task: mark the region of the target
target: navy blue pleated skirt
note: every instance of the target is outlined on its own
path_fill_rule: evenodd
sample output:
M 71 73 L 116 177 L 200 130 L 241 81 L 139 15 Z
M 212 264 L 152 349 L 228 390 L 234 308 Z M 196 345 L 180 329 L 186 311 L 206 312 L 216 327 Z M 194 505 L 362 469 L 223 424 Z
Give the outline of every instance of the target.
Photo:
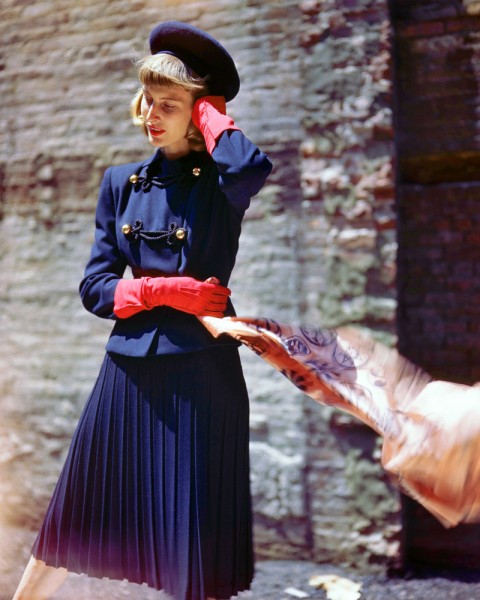
M 49 565 L 96 577 L 123 579 L 165 590 L 177 600 L 203 600 L 207 597 L 226 599 L 249 587 L 253 576 L 252 523 L 249 478 L 249 404 L 237 348 L 224 346 L 180 355 L 167 355 L 136 358 L 107 354 L 96 383 L 78 424 L 67 458 L 33 549 L 33 555 Z

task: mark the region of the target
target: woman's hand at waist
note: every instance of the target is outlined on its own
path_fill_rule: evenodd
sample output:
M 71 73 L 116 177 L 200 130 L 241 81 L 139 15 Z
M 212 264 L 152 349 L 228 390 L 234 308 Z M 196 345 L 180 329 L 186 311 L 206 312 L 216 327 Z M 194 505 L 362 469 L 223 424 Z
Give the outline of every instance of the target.
M 183 276 L 179 277 L 143 277 L 139 279 L 123 279 L 119 281 L 115 291 L 114 304 L 114 313 L 119 318 L 127 318 L 143 310 L 149 310 L 158 306 L 168 306 L 181 311 L 198 316 L 208 316 L 223 317 L 227 304 L 228 298 L 231 293 L 229 289 L 218 284 L 218 279 L 211 277 L 204 281 L 198 281 L 191 277 Z

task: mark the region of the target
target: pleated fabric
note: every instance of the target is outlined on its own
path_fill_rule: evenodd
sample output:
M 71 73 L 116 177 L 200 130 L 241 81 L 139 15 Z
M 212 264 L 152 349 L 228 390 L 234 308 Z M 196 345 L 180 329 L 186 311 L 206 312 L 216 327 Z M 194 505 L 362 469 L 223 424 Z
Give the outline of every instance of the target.
M 78 424 L 67 458 L 33 549 L 33 555 L 49 565 L 96 577 L 123 579 L 165 590 L 177 600 L 227 599 L 250 586 L 253 574 L 252 526 L 249 478 L 249 412 L 248 399 L 237 348 L 223 347 L 179 355 L 166 355 L 137 358 L 106 354 L 96 383 Z

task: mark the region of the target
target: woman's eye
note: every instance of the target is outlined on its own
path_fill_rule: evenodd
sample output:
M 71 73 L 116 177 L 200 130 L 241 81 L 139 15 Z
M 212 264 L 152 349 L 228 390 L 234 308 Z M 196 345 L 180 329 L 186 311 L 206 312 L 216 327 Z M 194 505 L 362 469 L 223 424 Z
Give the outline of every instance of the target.
M 170 112 L 174 110 L 176 106 L 168 104 L 164 104 L 164 109 L 165 111 Z

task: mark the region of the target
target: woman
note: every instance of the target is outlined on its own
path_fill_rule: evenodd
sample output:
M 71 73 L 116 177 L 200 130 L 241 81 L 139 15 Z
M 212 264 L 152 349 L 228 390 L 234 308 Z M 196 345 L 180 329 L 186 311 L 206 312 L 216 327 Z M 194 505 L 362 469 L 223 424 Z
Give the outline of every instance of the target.
M 151 54 L 139 63 L 140 88 L 132 103 L 133 120 L 142 127 L 157 152 L 146 161 L 107 169 L 102 183 L 97 210 L 95 240 L 79 291 L 85 307 L 96 315 L 116 320 L 100 374 L 79 422 L 68 455 L 15 600 L 46 598 L 60 585 L 68 571 L 141 583 L 166 591 L 179 600 L 223 599 L 249 588 L 253 575 L 252 530 L 249 483 L 248 442 L 248 399 L 238 355 L 237 342 L 226 336 L 214 339 L 196 317 L 234 315 L 227 284 L 235 262 L 242 218 L 251 198 L 261 189 L 272 167 L 267 157 L 245 137 L 225 113 L 225 101 L 231 100 L 239 90 L 238 72 L 228 52 L 211 36 L 187 24 L 172 21 L 155 26 L 150 35 Z M 122 277 L 130 266 L 134 279 Z

